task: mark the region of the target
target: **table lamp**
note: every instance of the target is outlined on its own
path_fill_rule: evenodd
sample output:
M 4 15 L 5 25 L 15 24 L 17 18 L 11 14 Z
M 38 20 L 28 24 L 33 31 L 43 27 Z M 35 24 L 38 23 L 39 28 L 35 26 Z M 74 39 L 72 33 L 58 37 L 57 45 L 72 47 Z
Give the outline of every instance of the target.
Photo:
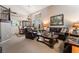
M 79 29 L 79 23 L 75 23 L 74 22 L 73 27 L 77 29 L 78 27 Z
M 74 23 L 72 27 L 74 28 L 73 31 L 74 34 L 78 34 L 78 32 L 77 32 L 79 27 L 79 23 Z
M 44 21 L 43 24 L 44 30 L 47 30 L 48 26 L 49 25 L 47 21 Z

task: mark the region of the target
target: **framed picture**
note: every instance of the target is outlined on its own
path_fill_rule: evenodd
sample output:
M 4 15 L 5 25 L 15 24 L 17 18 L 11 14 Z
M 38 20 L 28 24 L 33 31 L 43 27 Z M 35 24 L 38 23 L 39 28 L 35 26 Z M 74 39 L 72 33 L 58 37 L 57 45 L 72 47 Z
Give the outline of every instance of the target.
M 54 26 L 55 24 L 55 26 L 64 25 L 64 15 L 62 14 L 58 14 L 60 15 L 52 16 L 50 18 L 50 26 Z

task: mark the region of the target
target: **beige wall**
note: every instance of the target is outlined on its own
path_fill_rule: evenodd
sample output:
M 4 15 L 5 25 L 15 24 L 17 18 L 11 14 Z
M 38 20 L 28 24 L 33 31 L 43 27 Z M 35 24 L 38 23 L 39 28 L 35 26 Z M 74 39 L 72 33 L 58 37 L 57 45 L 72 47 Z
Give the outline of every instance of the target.
M 43 20 L 47 21 L 45 20 L 50 21 L 50 17 L 55 15 L 62 14 L 63 12 L 64 16 L 64 21 L 65 25 L 70 25 L 75 22 L 79 22 L 79 5 L 70 5 L 72 6 L 68 5 L 52 5 L 54 6 L 50 6 L 44 9 L 39 11 L 40 12 L 42 13 L 42 20 Z M 35 16 L 33 15 L 32 15 L 33 17 Z

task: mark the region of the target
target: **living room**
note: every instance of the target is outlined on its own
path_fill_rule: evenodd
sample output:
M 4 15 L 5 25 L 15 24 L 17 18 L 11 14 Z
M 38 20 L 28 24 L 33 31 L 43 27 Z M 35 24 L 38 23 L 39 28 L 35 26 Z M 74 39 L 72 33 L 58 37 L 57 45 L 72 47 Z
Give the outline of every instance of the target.
M 2 18 L 0 22 L 1 27 L 0 31 L 1 35 L 0 35 L 2 39 L 0 39 L 1 42 L 0 43 L 1 48 L 2 52 L 7 53 L 19 53 L 23 52 L 28 53 L 48 53 L 46 52 L 51 53 L 78 53 L 79 51 L 79 22 L 78 18 L 79 12 L 79 5 L 32 5 L 34 6 L 26 5 L 4 5 L 2 6 L 1 4 L 1 7 L 9 9 L 9 11 L 7 11 L 9 16 L 8 17 L 10 18 L 8 22 L 4 20 L 3 22 Z M 5 29 L 7 30 L 2 30 Z M 5 17 L 4 15 L 3 17 Z M 7 23 L 9 24 L 6 24 Z

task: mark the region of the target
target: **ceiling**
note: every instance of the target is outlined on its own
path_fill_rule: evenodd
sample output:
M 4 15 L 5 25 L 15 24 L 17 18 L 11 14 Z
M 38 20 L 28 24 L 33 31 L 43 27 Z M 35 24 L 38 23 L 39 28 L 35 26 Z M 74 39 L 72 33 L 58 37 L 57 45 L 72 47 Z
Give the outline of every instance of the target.
M 4 5 L 5 7 L 10 8 L 11 8 L 12 11 L 17 13 L 18 14 L 25 15 L 23 16 L 28 16 L 30 14 L 35 13 L 35 12 L 40 10 L 49 6 L 50 5 Z

